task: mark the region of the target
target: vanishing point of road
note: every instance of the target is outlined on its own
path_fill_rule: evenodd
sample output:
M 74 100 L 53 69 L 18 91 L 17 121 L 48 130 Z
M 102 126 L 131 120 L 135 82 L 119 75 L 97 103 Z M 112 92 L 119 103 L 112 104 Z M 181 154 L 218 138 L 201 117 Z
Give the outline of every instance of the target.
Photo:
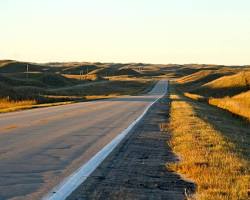
M 85 163 L 91 158 L 125 129 L 136 119 L 142 114 L 146 107 L 165 93 L 167 88 L 167 81 L 159 81 L 149 94 L 138 96 L 125 96 L 117 98 L 52 107 L 29 110 L 2 114 L 0 116 L 0 200 L 7 199 L 19 200 L 20 199 L 38 199 L 43 196 L 64 179 Z

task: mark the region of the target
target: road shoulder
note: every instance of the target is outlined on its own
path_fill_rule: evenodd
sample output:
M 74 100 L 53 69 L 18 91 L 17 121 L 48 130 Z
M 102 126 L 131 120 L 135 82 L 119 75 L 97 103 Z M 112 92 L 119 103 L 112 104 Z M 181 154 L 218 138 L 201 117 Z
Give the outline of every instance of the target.
M 141 121 L 129 134 L 123 141 L 88 178 L 85 182 L 78 187 L 67 199 L 69 200 L 92 199 L 165 199 L 185 199 L 185 190 L 194 190 L 193 184 L 184 180 L 177 174 L 171 171 L 167 171 L 165 165 L 169 162 L 174 162 L 178 160 L 170 148 L 167 143 L 170 137 L 168 133 L 160 130 L 160 124 L 167 122 L 168 106 L 167 98 L 163 98 L 152 106 L 146 115 Z

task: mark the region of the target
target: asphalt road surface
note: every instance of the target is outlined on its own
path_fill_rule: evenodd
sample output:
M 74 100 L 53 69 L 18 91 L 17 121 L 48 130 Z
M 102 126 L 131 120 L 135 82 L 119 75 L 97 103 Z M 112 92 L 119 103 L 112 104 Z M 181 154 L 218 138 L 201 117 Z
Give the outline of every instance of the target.
M 138 96 L 129 96 L 105 100 L 87 102 L 61 106 L 23 111 L 3 114 L 0 115 L 0 200 L 5 199 L 39 199 L 67 176 L 69 175 L 87 161 L 126 128 L 137 118 L 141 115 L 147 106 L 166 92 L 167 86 L 167 81 L 159 81 L 148 95 Z

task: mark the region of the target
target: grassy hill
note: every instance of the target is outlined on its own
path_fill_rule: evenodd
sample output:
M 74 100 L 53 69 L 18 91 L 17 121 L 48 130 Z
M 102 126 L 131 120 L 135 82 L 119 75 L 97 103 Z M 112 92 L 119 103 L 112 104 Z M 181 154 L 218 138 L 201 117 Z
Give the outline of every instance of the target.
M 0 92 L 1 90 L 0 94 L 0 98 L 5 98 L 9 96 L 14 97 L 17 95 L 15 91 L 8 85 L 0 82 Z
M 4 61 L 0 63 L 0 73 L 23 73 L 27 71 L 27 64 L 28 66 L 28 70 L 31 72 L 43 72 L 51 70 L 51 67 L 45 65 L 41 65 L 30 63 L 23 62 L 11 61 Z
M 104 67 L 97 69 L 92 71 L 92 72 L 89 73 L 92 74 L 96 74 L 98 76 L 106 76 L 104 77 L 110 76 L 114 76 L 118 75 L 119 68 L 115 67 Z
M 210 70 L 201 70 L 197 72 L 193 73 L 190 75 L 185 76 L 177 81 L 183 85 L 183 86 L 187 87 L 187 89 L 191 90 L 195 88 L 199 87 L 203 85 L 226 75 L 231 74 L 233 73 L 228 70 L 212 70 L 208 69 Z
M 86 65 L 81 65 L 73 66 L 62 69 L 62 73 L 68 74 L 79 75 L 81 70 L 83 72 L 83 74 L 87 74 L 94 70 L 98 69 L 99 67 L 97 65 L 85 64 Z
M 248 92 L 244 92 L 239 94 L 232 97 L 218 98 L 211 98 L 209 99 L 209 103 L 216 106 L 229 111 L 234 114 L 241 116 L 249 120 L 250 120 L 250 90 L 246 91 Z
M 201 101 L 207 102 L 210 104 L 229 111 L 234 114 L 245 118 L 250 119 L 250 69 L 246 66 L 242 67 L 236 67 L 226 68 L 224 67 L 212 70 L 201 70 L 197 72 L 191 74 L 178 79 L 179 87 L 185 94 L 187 97 Z
M 107 63 L 71 62 L 65 63 L 48 63 L 44 64 L 30 63 L 7 60 L 2 60 L 0 63 L 0 79 L 1 91 L 0 98 L 7 98 L 14 101 L 25 100 L 34 100 L 38 102 L 48 102 L 69 100 L 76 99 L 78 100 L 87 95 L 106 95 L 114 93 L 119 94 L 131 94 L 131 91 L 139 90 L 148 81 L 155 79 L 163 78 L 167 77 L 178 78 L 179 88 L 186 92 L 190 97 L 194 97 L 198 99 L 210 99 L 210 103 L 212 104 L 212 98 L 217 98 L 213 102 L 218 102 L 218 99 L 230 96 L 234 102 L 237 101 L 246 102 L 248 98 L 242 94 L 241 98 L 233 96 L 249 90 L 250 78 L 250 68 L 247 66 L 234 66 L 202 65 L 195 64 L 181 65 L 174 64 L 164 65 L 158 65 L 138 63 L 129 63 L 125 64 Z M 29 73 L 26 73 L 28 64 Z M 83 71 L 83 75 L 80 75 L 80 71 Z
M 118 70 L 116 75 L 122 75 L 133 76 L 138 77 L 136 76 L 141 76 L 141 73 L 133 69 L 127 68 L 123 68 Z
M 171 134 L 170 144 L 176 155 L 180 155 L 182 159 L 176 163 L 167 164 L 166 168 L 177 173 L 180 173 L 193 180 L 197 186 L 197 196 L 206 199 L 246 199 L 249 194 L 248 190 L 249 176 L 249 123 L 244 121 L 242 117 L 250 120 L 250 66 L 227 66 L 191 64 L 185 65 L 170 64 L 166 65 L 157 65 L 137 63 L 122 64 L 108 63 L 89 63 L 81 62 L 34 64 L 29 63 L 30 67 L 27 75 L 26 70 L 27 63 L 5 60 L 0 62 L 0 112 L 7 112 L 21 109 L 55 105 L 74 102 L 113 97 L 121 95 L 133 95 L 146 93 L 152 88 L 156 80 L 164 78 L 173 78 L 170 87 L 170 98 L 171 104 L 169 104 L 170 113 L 162 113 L 166 116 L 169 115 L 169 123 L 159 123 L 160 127 L 166 127 L 166 131 Z M 79 75 L 80 70 L 84 70 L 84 76 Z
M 242 92 L 246 91 L 250 89 L 250 71 L 244 71 L 233 75 L 230 75 L 224 76 L 209 82 L 203 85 L 199 88 L 193 90 L 192 92 L 208 97 L 218 97 L 233 96 Z
M 108 95 L 133 94 L 142 91 L 154 81 L 150 78 L 143 78 L 140 72 L 137 71 L 139 65 L 133 64 L 99 63 L 78 62 L 58 63 L 52 63 L 40 64 L 14 61 L 10 60 L 2 60 L 0 63 L 0 97 L 1 109 L 5 106 L 11 107 L 11 104 L 16 105 L 32 104 L 57 102 L 64 101 L 74 101 L 85 100 L 87 96 L 95 96 L 95 98 L 101 98 Z M 119 80 L 109 80 L 109 78 L 114 76 L 119 77 Z M 141 77 L 140 80 L 136 80 L 136 77 Z M 82 71 L 83 75 L 80 75 L 80 71 Z M 149 66 L 145 65 L 145 67 L 153 67 Z M 125 78 L 127 77 L 132 77 L 129 79 Z M 28 74 L 27 71 L 27 65 L 28 67 Z

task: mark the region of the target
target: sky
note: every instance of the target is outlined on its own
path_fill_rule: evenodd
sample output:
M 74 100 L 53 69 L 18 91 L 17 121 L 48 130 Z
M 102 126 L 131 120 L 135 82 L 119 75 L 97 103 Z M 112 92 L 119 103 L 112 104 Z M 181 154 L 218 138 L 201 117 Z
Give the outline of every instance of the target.
M 76 61 L 103 62 L 137 62 L 166 64 L 171 63 L 192 63 L 238 65 L 250 65 L 250 0 L 244 0 L 0 0 L 0 59 L 10 59 L 35 62 Z

